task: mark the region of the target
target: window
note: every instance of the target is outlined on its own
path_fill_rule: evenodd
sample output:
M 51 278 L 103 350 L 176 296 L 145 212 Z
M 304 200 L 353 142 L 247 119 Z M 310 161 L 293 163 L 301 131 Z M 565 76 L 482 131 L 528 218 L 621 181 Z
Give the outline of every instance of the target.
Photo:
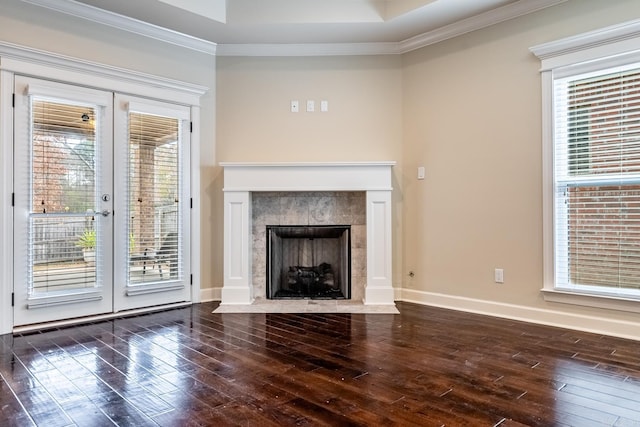
M 610 28 L 535 47 L 531 49 L 542 61 L 543 100 L 544 238 L 545 281 L 543 291 L 545 300 L 640 312 L 640 51 L 636 51 L 640 26 L 635 24 Z
M 640 296 L 640 63 L 616 69 L 608 69 L 554 80 L 554 149 L 556 257 L 555 286 L 560 289 L 574 289 L 586 292 Z
M 29 270 L 28 279 L 31 294 L 57 293 L 62 290 L 95 288 L 100 286 L 100 276 L 96 274 L 96 265 L 102 265 L 95 262 L 95 247 L 96 233 L 100 232 L 98 224 L 88 212 L 96 206 L 94 198 L 96 183 L 96 148 L 101 142 L 98 122 L 102 115 L 99 111 L 102 107 L 98 105 L 75 105 L 67 103 L 50 101 L 38 96 L 31 96 L 31 137 L 27 140 L 31 145 L 29 166 L 22 168 L 24 172 L 29 171 L 31 198 L 26 229 L 29 241 L 29 256 L 22 260 Z M 92 257 L 91 262 L 81 263 L 73 262 L 82 257 Z

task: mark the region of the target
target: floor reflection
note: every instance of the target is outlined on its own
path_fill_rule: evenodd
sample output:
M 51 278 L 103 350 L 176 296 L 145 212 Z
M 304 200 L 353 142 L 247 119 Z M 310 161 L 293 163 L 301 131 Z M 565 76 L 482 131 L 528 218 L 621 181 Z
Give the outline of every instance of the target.
M 588 425 L 594 421 L 611 426 L 640 426 L 640 420 L 638 416 L 640 389 L 640 383 L 637 379 L 637 371 L 632 372 L 636 379 L 630 378 L 625 372 L 624 366 L 614 370 L 603 369 L 598 363 L 584 361 L 560 360 L 554 365 L 553 379 L 557 383 L 558 391 L 555 395 L 555 410 L 558 415 L 558 421 L 571 425 Z

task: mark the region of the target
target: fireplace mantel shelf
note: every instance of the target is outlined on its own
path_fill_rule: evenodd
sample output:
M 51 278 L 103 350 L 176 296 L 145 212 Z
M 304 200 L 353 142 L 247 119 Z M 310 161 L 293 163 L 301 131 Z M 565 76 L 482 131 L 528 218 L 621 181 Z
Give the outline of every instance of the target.
M 366 193 L 366 243 L 367 277 L 363 301 L 365 305 L 394 305 L 394 293 L 392 285 L 392 222 L 391 218 L 392 168 L 397 162 L 391 161 L 374 161 L 370 162 L 255 162 L 227 162 L 219 163 L 224 169 L 224 277 L 221 305 L 243 305 L 252 304 L 254 300 L 251 261 L 252 243 L 251 192 L 362 191 Z
M 219 165 L 225 168 L 236 167 L 324 167 L 329 166 L 352 167 L 375 166 L 395 166 L 396 162 L 394 161 L 361 161 L 355 162 L 352 162 L 220 162 Z
M 227 162 L 219 163 L 224 169 L 224 191 L 365 191 L 392 191 L 392 185 L 391 169 L 395 165 L 395 161 L 379 161 L 377 162 L 291 162 L 257 163 Z

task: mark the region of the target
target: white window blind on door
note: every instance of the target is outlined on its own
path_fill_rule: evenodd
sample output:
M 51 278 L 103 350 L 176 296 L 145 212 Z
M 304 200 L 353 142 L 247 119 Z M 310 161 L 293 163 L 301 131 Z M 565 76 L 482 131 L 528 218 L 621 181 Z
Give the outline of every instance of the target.
M 556 288 L 576 289 L 596 293 L 640 296 L 640 64 L 554 79 L 554 142 L 556 254 L 555 258 Z
M 27 258 L 30 281 L 30 295 L 93 288 L 101 285 L 100 262 L 96 262 L 96 236 L 103 232 L 95 218 L 94 208 L 96 204 L 96 130 L 100 123 L 99 106 L 54 100 L 33 95 L 30 99 L 31 109 L 31 160 L 29 165 L 31 184 L 31 207 L 29 211 L 28 245 L 29 253 Z
M 183 236 L 183 207 L 185 202 L 182 164 L 183 150 L 183 119 L 173 109 L 161 110 L 142 107 L 130 102 L 128 117 L 128 155 L 129 161 L 127 195 L 129 209 L 128 214 L 129 247 L 128 284 L 139 287 L 146 283 L 180 282 L 184 277 L 184 258 L 182 248 Z M 157 286 L 149 289 L 156 291 L 165 288 Z

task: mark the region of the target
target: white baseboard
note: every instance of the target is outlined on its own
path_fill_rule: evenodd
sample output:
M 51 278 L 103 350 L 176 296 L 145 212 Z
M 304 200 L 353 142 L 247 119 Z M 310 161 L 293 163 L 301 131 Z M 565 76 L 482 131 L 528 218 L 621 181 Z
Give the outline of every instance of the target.
M 395 287 L 394 292 L 395 300 L 468 312 L 544 325 L 571 329 L 594 333 L 602 334 L 640 341 L 640 322 L 623 321 L 590 315 L 584 315 L 569 313 L 546 309 L 533 308 L 524 306 L 436 293 L 406 289 Z M 221 301 L 222 287 L 201 289 L 201 302 Z
M 462 297 L 407 289 L 396 289 L 396 294 L 401 294 L 398 300 L 402 301 L 498 317 L 544 325 L 565 328 L 635 340 L 640 340 L 640 322 L 624 321 L 589 315 L 583 315 L 530 307 Z
M 220 301 L 221 299 L 221 295 L 222 287 L 213 287 L 211 288 L 201 289 L 200 294 L 200 296 L 201 302 Z

